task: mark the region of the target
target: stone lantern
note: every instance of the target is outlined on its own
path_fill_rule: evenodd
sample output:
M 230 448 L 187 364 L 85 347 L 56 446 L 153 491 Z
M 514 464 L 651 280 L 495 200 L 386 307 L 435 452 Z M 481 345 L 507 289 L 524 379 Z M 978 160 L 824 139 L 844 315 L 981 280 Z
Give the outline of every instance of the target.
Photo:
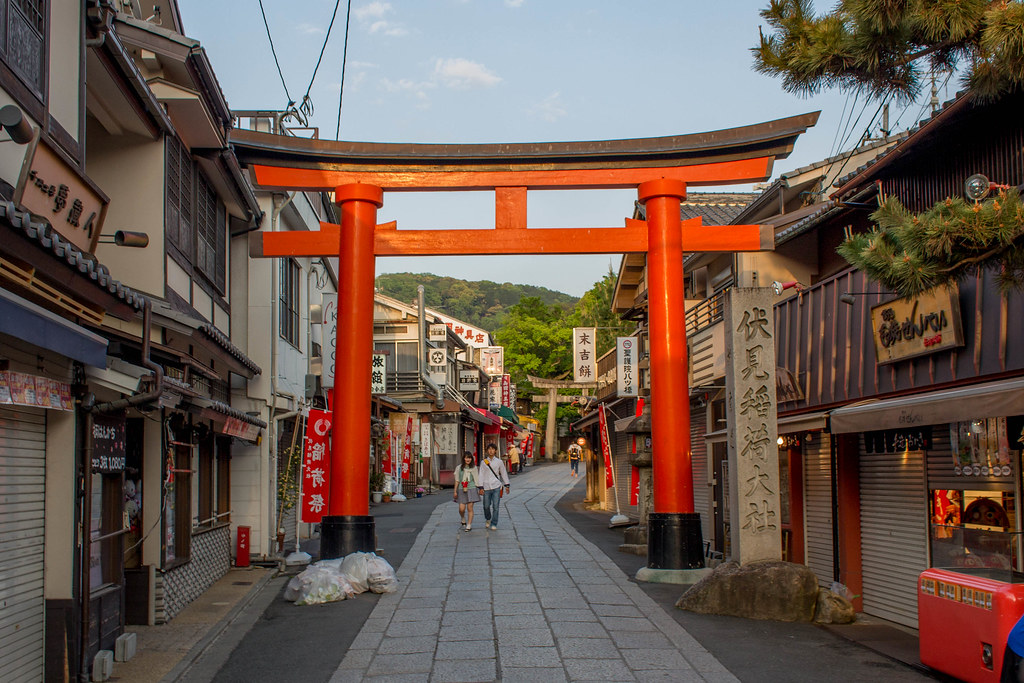
M 635 417 L 622 431 L 633 436 L 636 441 L 636 452 L 630 459 L 630 464 L 638 469 L 639 477 L 639 490 L 638 503 L 639 523 L 625 530 L 623 544 L 619 546 L 620 551 L 647 557 L 648 527 L 648 518 L 653 506 L 652 438 L 651 403 L 648 395 L 641 414 Z

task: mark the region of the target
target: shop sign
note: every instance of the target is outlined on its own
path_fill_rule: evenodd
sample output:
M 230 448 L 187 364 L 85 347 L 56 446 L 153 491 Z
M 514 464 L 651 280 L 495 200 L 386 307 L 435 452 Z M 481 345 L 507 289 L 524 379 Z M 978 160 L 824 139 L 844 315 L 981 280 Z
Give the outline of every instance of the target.
M 420 427 L 420 462 L 424 457 L 428 458 L 431 457 L 432 451 L 432 433 L 431 424 L 426 422 L 421 422 Z
M 463 323 L 456 321 L 447 321 L 443 324 L 468 345 L 482 347 L 489 343 L 489 334 L 481 330 L 475 329 Z M 429 336 L 430 341 L 443 341 L 446 337 L 442 336 L 439 340 Z
M 58 233 L 84 252 L 93 253 L 99 237 L 109 200 L 97 187 L 81 175 L 37 135 L 31 143 L 25 158 L 13 200 L 18 205 L 47 220 Z
M 458 375 L 459 381 L 458 389 L 462 392 L 479 391 L 480 387 L 480 373 L 476 370 L 460 370 Z
M 304 442 L 301 514 L 301 521 L 307 523 L 319 523 L 327 512 L 330 483 L 330 442 L 332 422 L 332 414 L 328 412 L 314 409 L 309 411 Z
M 109 473 L 120 473 L 125 469 L 126 449 L 126 417 L 97 414 L 93 417 L 91 466 L 94 472 Z
M 915 428 L 872 431 L 864 433 L 866 453 L 900 453 L 910 451 L 924 451 L 932 448 L 932 435 L 930 425 Z
M 441 423 L 439 424 L 433 424 L 433 442 L 435 452 L 439 454 L 453 455 L 458 453 L 458 427 L 457 423 Z
M 9 404 L 37 407 L 58 410 L 70 411 L 74 410 L 74 402 L 71 395 L 71 389 L 68 383 L 29 374 L 11 371 L 0 371 L 0 405 Z
M 322 367 L 322 386 L 327 387 L 334 387 L 334 374 L 336 362 L 337 346 L 338 300 L 338 294 L 322 294 L 322 336 L 324 341 Z
M 500 381 L 491 381 L 488 386 L 488 406 L 492 412 L 496 412 L 501 404 L 502 389 Z
M 804 394 L 801 387 L 792 372 L 783 367 L 776 367 L 776 387 L 777 399 L 780 403 L 784 402 L 799 401 L 804 399 Z
M 480 365 L 484 372 L 490 376 L 495 377 L 502 374 L 504 370 L 503 365 L 503 347 L 497 346 L 485 347 L 480 349 Z
M 253 442 L 257 440 L 261 429 L 258 425 L 247 422 L 231 417 L 223 418 L 223 415 L 217 415 L 217 420 L 224 419 L 222 430 L 223 434 Z
M 515 383 L 510 383 L 509 388 L 509 406 L 515 409 L 517 404 L 517 387 Z
M 386 394 L 386 354 L 374 353 L 371 360 L 371 394 Z
M 511 407 L 511 377 L 507 374 L 503 374 L 501 377 L 501 388 L 500 405 L 508 407 Z
M 605 404 L 601 403 L 598 408 L 600 439 L 600 443 L 605 466 L 605 483 L 606 489 L 613 488 L 615 484 L 614 478 L 611 447 L 607 424 Z
M 430 324 L 428 330 L 428 340 L 432 342 L 446 342 L 448 325 L 441 323 L 437 323 L 435 324 Z
M 632 337 L 617 337 L 616 371 L 618 396 L 636 396 L 638 391 L 637 384 L 637 365 L 636 338 Z
M 877 305 L 871 308 L 871 319 L 877 359 L 879 364 L 887 363 L 957 347 L 964 345 L 958 298 L 958 287 L 944 288 L 939 287 L 929 291 L 910 301 L 897 300 Z
M 573 364 L 574 382 L 595 382 L 597 374 L 596 333 L 596 328 L 591 327 L 573 328 Z
M 1011 476 L 1012 472 L 1007 423 L 1006 417 L 997 417 L 950 423 L 950 441 L 955 475 L 967 477 Z

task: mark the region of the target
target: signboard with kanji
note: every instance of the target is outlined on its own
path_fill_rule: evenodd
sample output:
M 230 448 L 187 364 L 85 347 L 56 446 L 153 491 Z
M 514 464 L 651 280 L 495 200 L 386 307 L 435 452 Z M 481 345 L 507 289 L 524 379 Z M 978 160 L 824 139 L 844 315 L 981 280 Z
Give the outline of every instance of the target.
M 385 354 L 378 354 L 376 353 L 372 355 L 371 366 L 371 394 L 386 394 L 386 358 Z
M 617 392 L 619 396 L 636 396 L 638 392 L 637 371 L 637 353 L 635 337 L 617 337 Z
M 126 450 L 126 420 L 124 416 L 115 416 L 98 413 L 93 417 L 92 438 L 92 450 L 91 463 L 93 472 L 112 473 L 117 473 L 125 470 Z
M 594 382 L 597 374 L 596 327 L 581 328 L 573 328 L 573 356 L 574 362 L 573 366 L 574 382 Z
M 303 458 L 303 470 L 301 512 L 301 521 L 308 523 L 320 523 L 327 510 L 330 475 L 330 452 L 331 413 L 319 410 L 310 410 L 306 430 Z
M 429 325 L 428 332 L 428 340 L 432 342 L 444 342 L 446 339 L 448 326 L 443 323 L 435 323 Z

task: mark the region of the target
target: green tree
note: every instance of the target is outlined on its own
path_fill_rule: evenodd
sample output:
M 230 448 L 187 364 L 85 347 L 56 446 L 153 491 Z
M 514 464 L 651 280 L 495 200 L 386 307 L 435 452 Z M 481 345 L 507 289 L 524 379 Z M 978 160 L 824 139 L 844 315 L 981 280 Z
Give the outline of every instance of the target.
M 863 92 L 875 97 L 894 96 L 907 102 L 918 96 L 928 70 L 964 68 L 964 80 L 975 94 L 990 99 L 1024 85 L 1024 3 L 1010 0 L 840 0 L 832 11 L 815 17 L 812 0 L 774 0 L 760 13 L 774 32 L 766 36 L 762 30 L 759 45 L 753 49 L 756 71 L 782 78 L 784 90 L 806 96 L 832 87 Z
M 598 357 L 614 348 L 617 336 L 628 336 L 636 330 L 635 322 L 623 320 L 613 312 L 612 307 L 617 276 L 609 266 L 609 272 L 581 297 L 570 317 L 570 327 L 598 327 L 596 344 Z

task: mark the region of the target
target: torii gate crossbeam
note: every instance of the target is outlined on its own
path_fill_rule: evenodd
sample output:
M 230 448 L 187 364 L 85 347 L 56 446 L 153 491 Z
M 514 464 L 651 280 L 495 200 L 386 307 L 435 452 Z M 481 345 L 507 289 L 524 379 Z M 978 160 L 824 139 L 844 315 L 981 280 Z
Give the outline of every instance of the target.
M 716 226 L 713 231 L 702 230 L 699 219 L 682 222 L 679 209 L 688 184 L 715 185 L 768 179 L 774 159 L 788 155 L 798 135 L 817 120 L 817 113 L 747 127 L 670 138 L 515 145 L 397 145 L 329 142 L 238 131 L 231 136 L 239 157 L 251 164 L 258 186 L 267 189 L 333 191 L 341 213 L 341 226 L 322 225 L 320 232 L 252 233 L 249 248 L 253 257 L 339 256 L 339 272 L 338 334 L 336 358 L 331 456 L 332 476 L 327 516 L 322 523 L 321 557 L 328 558 L 377 548 L 368 499 L 373 282 L 376 256 L 463 254 L 555 254 L 648 252 L 648 263 L 654 511 L 650 516 L 648 567 L 685 570 L 704 566 L 699 514 L 694 511 L 690 442 L 682 260 L 684 251 L 752 251 L 772 248 L 772 232 L 762 226 Z M 526 203 L 528 190 L 635 187 L 648 212 L 646 221 L 627 220 L 624 228 L 527 228 Z M 386 191 L 490 190 L 495 192 L 495 229 L 485 230 L 398 230 L 394 223 L 377 225 L 376 216 Z

